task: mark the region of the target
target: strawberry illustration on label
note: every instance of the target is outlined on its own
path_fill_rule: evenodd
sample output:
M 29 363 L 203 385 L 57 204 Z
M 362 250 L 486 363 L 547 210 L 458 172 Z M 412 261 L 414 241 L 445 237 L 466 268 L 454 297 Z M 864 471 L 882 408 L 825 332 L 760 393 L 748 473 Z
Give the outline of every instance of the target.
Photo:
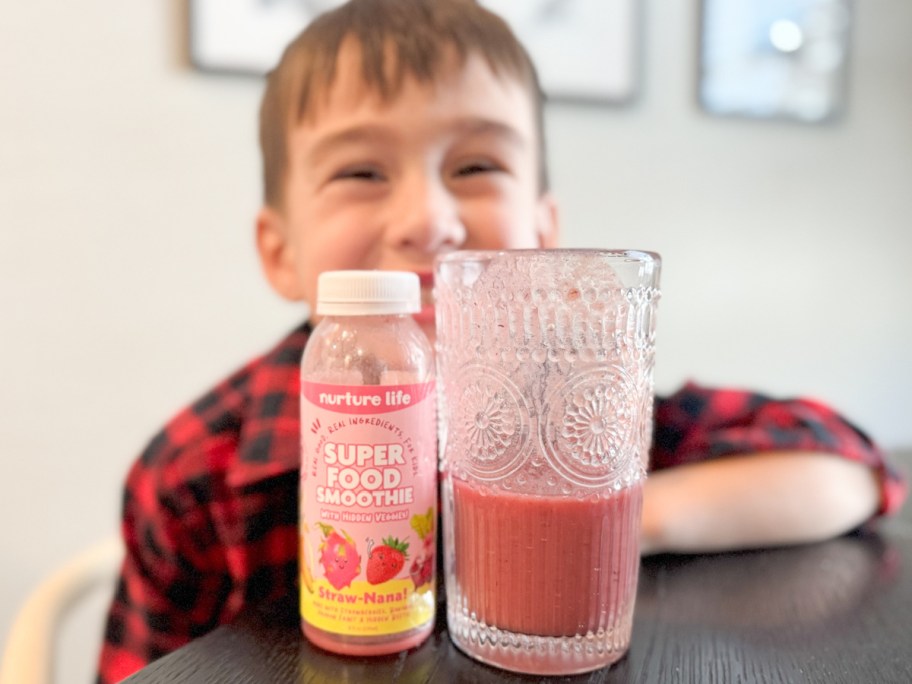
M 381 545 L 372 548 L 369 553 L 367 568 L 367 580 L 371 585 L 381 584 L 394 578 L 402 569 L 408 554 L 408 543 L 393 537 L 388 537 L 383 540 Z
M 360 572 L 360 565 L 361 559 L 354 542 L 348 534 L 343 530 L 341 536 L 332 526 L 319 523 L 324 539 L 320 546 L 320 562 L 323 567 L 325 577 L 335 589 L 339 590 L 350 585 Z

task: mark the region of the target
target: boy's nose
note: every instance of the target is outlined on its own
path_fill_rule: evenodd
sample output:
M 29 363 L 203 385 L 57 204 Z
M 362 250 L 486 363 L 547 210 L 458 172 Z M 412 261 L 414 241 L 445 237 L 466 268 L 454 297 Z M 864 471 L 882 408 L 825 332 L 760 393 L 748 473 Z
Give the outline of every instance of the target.
M 442 180 L 422 177 L 413 179 L 402 187 L 393 210 L 387 237 L 395 247 L 427 254 L 435 254 L 442 249 L 460 247 L 466 241 L 466 231 L 461 219 L 458 201 Z

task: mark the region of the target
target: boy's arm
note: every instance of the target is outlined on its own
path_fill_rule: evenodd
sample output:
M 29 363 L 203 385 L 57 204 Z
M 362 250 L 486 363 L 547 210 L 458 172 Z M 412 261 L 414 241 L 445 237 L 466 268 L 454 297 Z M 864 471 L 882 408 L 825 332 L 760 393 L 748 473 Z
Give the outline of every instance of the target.
M 705 552 L 795 544 L 822 540 L 850 531 L 869 519 L 878 509 L 880 494 L 875 475 L 869 467 L 831 454 L 768 452 L 686 465 L 650 474 L 645 484 L 641 549 L 643 554 L 662 552 Z
M 649 477 L 645 486 L 642 543 L 643 553 L 716 551 L 809 542 L 830 538 L 859 526 L 874 515 L 897 511 L 905 496 L 906 482 L 865 434 L 823 404 L 803 399 L 775 400 L 759 394 L 735 390 L 708 389 L 690 383 L 669 398 L 657 399 L 655 430 Z
M 216 626 L 231 585 L 213 538 L 212 527 L 204 518 L 202 507 L 192 505 L 193 494 L 187 485 L 172 488 L 166 469 L 150 467 L 142 458 L 131 471 L 125 491 L 122 528 L 126 552 L 115 594 L 108 615 L 99 666 L 99 682 L 116 682 L 128 676 L 147 664 Z

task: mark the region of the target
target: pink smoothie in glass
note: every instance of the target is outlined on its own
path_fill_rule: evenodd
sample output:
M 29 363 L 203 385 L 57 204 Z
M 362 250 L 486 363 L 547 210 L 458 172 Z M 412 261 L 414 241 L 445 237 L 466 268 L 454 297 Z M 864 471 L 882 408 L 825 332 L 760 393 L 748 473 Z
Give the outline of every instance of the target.
M 575 671 L 591 670 L 618 660 L 628 647 L 639 564 L 639 533 L 642 497 L 642 481 L 618 492 L 585 498 L 520 495 L 503 492 L 482 494 L 479 490 L 457 479 L 453 480 L 453 532 L 455 539 L 455 577 L 460 603 L 453 608 L 473 623 L 521 634 L 548 637 L 594 636 L 607 650 L 589 664 L 581 662 Z M 530 671 L 520 660 L 513 662 L 509 649 L 460 644 L 478 658 L 511 669 Z M 559 653 L 552 664 L 536 664 L 539 673 L 568 671 Z

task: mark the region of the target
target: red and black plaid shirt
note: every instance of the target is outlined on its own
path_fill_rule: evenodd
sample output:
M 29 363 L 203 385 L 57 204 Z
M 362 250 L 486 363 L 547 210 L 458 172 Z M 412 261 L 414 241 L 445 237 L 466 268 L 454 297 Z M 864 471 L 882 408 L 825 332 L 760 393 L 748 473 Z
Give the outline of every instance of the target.
M 108 620 L 100 665 L 100 682 L 117 682 L 148 663 L 237 616 L 248 605 L 296 597 L 298 565 L 299 363 L 310 328 L 303 324 L 266 355 L 242 368 L 178 415 L 153 440 L 128 475 L 124 500 L 123 529 L 127 552 Z M 904 482 L 865 435 L 823 405 L 805 400 L 776 401 L 752 392 L 710 390 L 689 384 L 671 397 L 657 399 L 655 434 L 651 465 L 654 470 L 733 454 L 778 450 L 831 452 L 868 465 L 878 473 L 882 487 L 881 514 L 896 510 L 904 497 Z

